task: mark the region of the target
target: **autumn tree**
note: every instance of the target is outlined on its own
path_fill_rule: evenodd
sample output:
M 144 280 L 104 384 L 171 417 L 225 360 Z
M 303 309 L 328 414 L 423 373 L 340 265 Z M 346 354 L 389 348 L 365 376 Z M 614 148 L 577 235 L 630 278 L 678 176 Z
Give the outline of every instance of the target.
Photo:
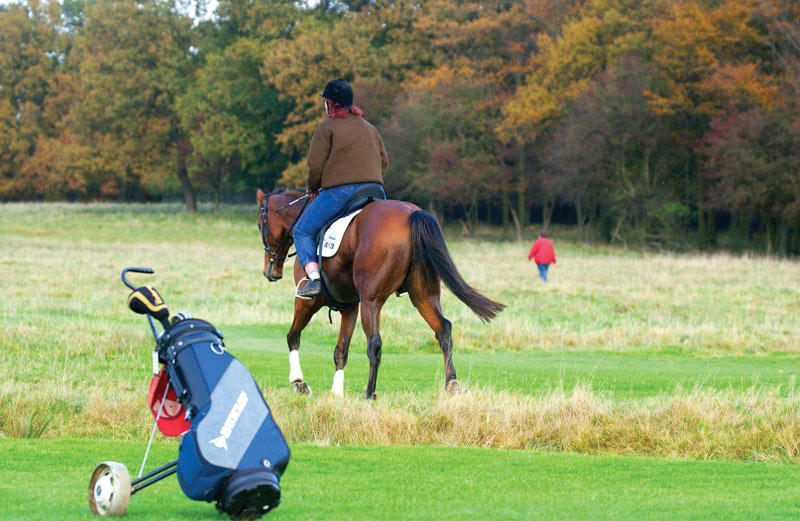
M 503 117 L 497 129 L 501 138 L 526 150 L 534 160 L 534 177 L 544 189 L 540 197 L 545 201 L 543 219 L 548 222 L 558 183 L 551 182 L 546 169 L 542 168 L 542 160 L 547 154 L 544 149 L 555 126 L 568 116 L 575 101 L 589 92 L 595 84 L 594 79 L 621 56 L 647 53 L 649 30 L 645 21 L 659 11 L 658 0 L 639 1 L 627 0 L 591 0 L 582 6 L 576 15 L 565 20 L 558 30 L 542 32 L 537 39 L 536 52 L 531 56 L 528 73 L 523 83 L 503 106 Z M 568 200 L 571 204 L 575 200 L 569 196 Z
M 686 180 L 685 199 L 697 208 L 698 224 L 698 246 L 705 249 L 712 241 L 713 230 L 713 210 L 709 195 L 710 188 L 704 176 L 699 175 L 699 160 L 695 153 L 696 145 L 708 130 L 711 118 L 721 113 L 723 108 L 731 104 L 769 106 L 777 92 L 766 36 L 766 27 L 760 22 L 756 3 L 748 0 L 727 0 L 706 5 L 696 1 L 683 0 L 665 5 L 665 16 L 651 20 L 654 40 L 653 61 L 660 76 L 659 86 L 650 93 L 650 103 L 657 114 L 674 116 L 677 136 L 683 147 L 684 162 L 683 169 Z
M 364 116 L 379 127 L 395 97 L 402 93 L 402 85 L 410 71 L 415 69 L 426 52 L 418 36 L 408 30 L 412 20 L 417 14 L 416 2 L 379 0 L 360 10 L 335 9 L 331 10 L 316 9 L 307 11 L 289 39 L 277 40 L 266 50 L 262 73 L 270 80 L 270 85 L 280 92 L 280 98 L 290 109 L 278 138 L 282 152 L 293 162 L 283 174 L 281 182 L 286 185 L 300 186 L 305 178 L 305 158 L 313 131 L 324 116 L 323 103 L 319 95 L 327 81 L 342 76 L 354 86 L 356 104 L 364 110 Z
M 196 59 L 192 49 L 193 37 L 191 18 L 179 12 L 176 4 L 166 0 L 148 0 L 134 4 L 114 0 L 88 6 L 85 12 L 85 22 L 79 30 L 72 56 L 78 66 L 78 87 L 80 94 L 68 116 L 68 129 L 95 152 L 94 161 L 110 175 L 102 191 L 105 196 L 115 196 L 125 185 L 140 186 L 153 193 L 167 193 L 178 185 L 182 191 L 188 212 L 197 210 L 196 198 L 187 167 L 190 150 L 187 132 L 182 126 L 176 107 L 177 99 L 193 81 Z
M 47 193 L 47 187 L 31 179 L 24 167 L 35 153 L 38 140 L 54 134 L 53 122 L 46 118 L 45 113 L 52 80 L 66 51 L 67 40 L 59 30 L 60 8 L 55 1 L 31 0 L 25 3 L 11 4 L 0 9 L 0 115 L 0 199 L 16 199 L 37 197 Z
M 415 25 L 416 29 L 428 38 L 434 51 L 433 60 L 436 68 L 468 65 L 478 78 L 492 86 L 484 90 L 489 94 L 477 108 L 485 113 L 481 115 L 493 140 L 491 153 L 487 156 L 493 164 L 484 165 L 484 171 L 493 172 L 492 179 L 494 189 L 486 196 L 489 201 L 499 201 L 504 227 L 510 213 L 517 224 L 518 236 L 525 224 L 531 199 L 545 200 L 538 158 L 524 140 L 515 135 L 495 132 L 501 121 L 501 109 L 518 90 L 532 65 L 531 55 L 536 52 L 542 35 L 549 34 L 555 36 L 566 19 L 579 11 L 582 1 L 558 2 L 544 0 L 517 2 L 498 1 L 490 2 L 476 1 L 454 2 L 443 0 L 430 1 Z M 512 195 L 517 200 L 515 205 L 509 204 Z
M 688 210 L 675 195 L 681 180 L 675 176 L 674 147 L 671 147 L 669 119 L 654 116 L 648 105 L 647 93 L 654 81 L 653 69 L 638 57 L 632 55 L 621 57 L 595 78 L 586 93 L 575 100 L 567 117 L 557 125 L 547 146 L 547 170 L 552 170 L 562 197 L 573 202 L 579 222 L 588 238 L 594 230 L 606 240 L 627 240 L 673 248 L 678 247 L 682 230 L 688 222 Z
M 800 158 L 797 153 L 800 148 L 800 115 L 794 106 L 791 112 L 783 108 L 776 110 L 756 106 L 741 113 L 734 106 L 713 120 L 710 131 L 701 148 L 707 159 L 704 165 L 708 177 L 715 189 L 712 196 L 715 203 L 734 212 L 760 216 L 766 230 L 766 251 L 774 254 L 782 241 L 781 253 L 785 255 L 791 248 L 789 239 L 800 222 Z
M 494 120 L 483 106 L 493 95 L 493 84 L 463 63 L 460 68 L 443 67 L 411 84 L 406 95 L 399 100 L 393 111 L 393 116 L 384 126 L 384 139 L 392 160 L 392 174 L 386 177 L 386 188 L 397 197 L 409 198 L 434 210 L 446 212 L 456 210 L 463 216 L 468 229 L 476 222 L 478 203 L 494 191 L 494 185 L 502 170 L 495 159 L 495 140 L 491 131 Z

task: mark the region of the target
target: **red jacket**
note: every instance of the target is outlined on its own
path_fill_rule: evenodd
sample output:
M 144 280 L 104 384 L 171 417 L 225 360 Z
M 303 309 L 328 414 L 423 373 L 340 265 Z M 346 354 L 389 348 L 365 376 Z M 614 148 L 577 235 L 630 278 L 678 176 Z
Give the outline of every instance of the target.
M 544 237 L 539 237 L 533 244 L 528 257 L 529 262 L 533 258 L 537 264 L 556 264 L 556 254 L 552 242 L 548 239 Z

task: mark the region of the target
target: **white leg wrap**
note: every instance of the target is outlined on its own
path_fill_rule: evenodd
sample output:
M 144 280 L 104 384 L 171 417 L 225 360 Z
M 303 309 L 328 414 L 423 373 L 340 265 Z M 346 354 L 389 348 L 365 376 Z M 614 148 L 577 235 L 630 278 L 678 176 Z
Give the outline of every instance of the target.
M 299 355 L 297 350 L 289 351 L 290 372 L 289 379 L 290 383 L 304 380 L 299 360 Z
M 332 388 L 330 393 L 342 396 L 343 394 L 344 370 L 337 370 L 334 375 Z

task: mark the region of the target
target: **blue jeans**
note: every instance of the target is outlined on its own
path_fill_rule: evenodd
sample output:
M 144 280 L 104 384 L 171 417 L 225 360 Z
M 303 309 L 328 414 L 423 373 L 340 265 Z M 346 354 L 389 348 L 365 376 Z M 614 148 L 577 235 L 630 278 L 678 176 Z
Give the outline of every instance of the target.
M 358 188 L 372 183 L 357 183 L 355 184 L 341 185 L 320 191 L 316 198 L 309 204 L 294 227 L 293 237 L 298 258 L 303 268 L 310 262 L 317 262 L 315 238 L 324 225 L 343 210 L 349 198 Z
M 549 264 L 537 264 L 539 275 L 542 281 L 547 282 L 548 282 L 547 275 Z

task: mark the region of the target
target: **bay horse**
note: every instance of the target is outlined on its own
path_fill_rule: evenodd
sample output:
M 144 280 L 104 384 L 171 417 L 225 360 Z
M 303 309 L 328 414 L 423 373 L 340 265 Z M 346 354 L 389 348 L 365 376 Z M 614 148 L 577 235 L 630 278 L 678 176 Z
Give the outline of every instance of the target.
M 489 299 L 467 284 L 459 273 L 447 249 L 441 229 L 434 216 L 411 203 L 395 200 L 377 200 L 367 205 L 353 220 L 344 235 L 337 254 L 333 257 L 323 259 L 321 268 L 328 293 L 338 302 L 342 303 L 340 331 L 334 353 L 335 371 L 331 393 L 343 394 L 344 368 L 347 362 L 350 341 L 355 328 L 360 304 L 362 327 L 367 339 L 367 351 L 370 367 L 365 398 L 374 400 L 382 350 L 382 341 L 379 330 L 381 309 L 387 299 L 401 287 L 407 292 L 413 305 L 434 332 L 444 357 L 446 390 L 452 393 L 464 392 L 457 379 L 452 360 L 451 322 L 443 316 L 440 304 L 440 280 L 484 322 L 491 321 L 505 306 Z M 293 228 L 308 201 L 305 190 L 290 190 L 266 194 L 258 189 L 257 200 L 260 209 L 258 223 L 265 251 L 263 272 L 268 281 L 273 282 L 282 279 L 284 263 L 291 245 Z M 290 381 L 298 392 L 310 394 L 310 388 L 303 378 L 298 352 L 301 333 L 315 313 L 330 302 L 325 294 L 311 299 L 295 298 L 292 324 L 287 335 L 290 363 Z M 306 275 L 297 260 L 294 266 L 294 277 L 296 286 Z

